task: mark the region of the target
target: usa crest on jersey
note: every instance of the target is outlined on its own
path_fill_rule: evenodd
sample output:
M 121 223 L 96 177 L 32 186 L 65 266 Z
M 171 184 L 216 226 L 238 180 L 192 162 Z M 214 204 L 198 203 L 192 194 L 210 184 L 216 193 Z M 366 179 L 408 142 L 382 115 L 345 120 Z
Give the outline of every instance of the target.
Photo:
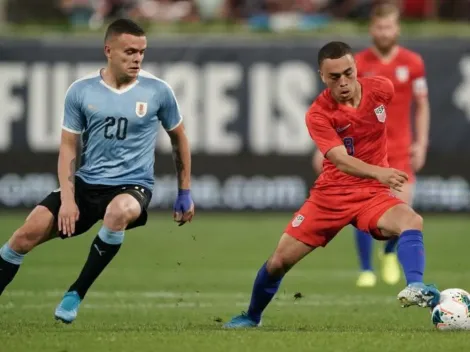
M 403 83 L 408 81 L 409 79 L 409 70 L 407 66 L 400 66 L 396 68 L 396 76 L 397 80 Z
M 299 215 L 296 216 L 292 222 L 292 227 L 297 227 L 303 222 L 304 218 L 304 216 L 299 214 Z
M 380 106 L 374 109 L 374 111 L 379 122 L 384 123 L 386 119 L 386 113 L 384 105 L 380 105 Z
M 143 102 L 137 102 L 136 105 L 136 115 L 141 118 L 145 116 L 147 113 L 147 103 Z

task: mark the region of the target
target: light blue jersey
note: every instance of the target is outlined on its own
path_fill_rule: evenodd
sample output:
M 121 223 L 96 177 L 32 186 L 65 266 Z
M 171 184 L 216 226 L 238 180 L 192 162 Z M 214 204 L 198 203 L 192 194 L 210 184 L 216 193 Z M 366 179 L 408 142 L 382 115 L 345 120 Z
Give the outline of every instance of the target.
M 109 86 L 103 81 L 99 71 L 76 81 L 71 85 L 66 94 L 64 119 L 62 128 L 70 132 L 82 135 L 82 146 L 81 165 L 75 174 L 87 183 L 94 184 L 110 185 L 137 184 L 148 188 L 152 191 L 154 182 L 154 152 L 158 129 L 160 124 L 168 131 L 175 129 L 183 120 L 174 93 L 167 83 L 144 71 L 140 71 L 137 81 L 123 90 L 118 90 Z

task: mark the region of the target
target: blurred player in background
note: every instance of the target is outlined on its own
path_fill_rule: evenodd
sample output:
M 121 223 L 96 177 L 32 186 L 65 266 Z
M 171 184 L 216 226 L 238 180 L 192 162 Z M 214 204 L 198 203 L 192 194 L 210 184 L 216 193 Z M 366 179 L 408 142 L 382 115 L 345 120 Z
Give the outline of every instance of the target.
M 74 82 L 66 93 L 64 114 L 58 164 L 58 175 L 60 188 L 52 192 L 30 213 L 25 222 L 0 250 L 0 295 L 15 276 L 26 254 L 38 245 L 56 237 L 66 238 L 83 234 L 102 218 L 103 224 L 91 246 L 88 258 L 78 278 L 69 288 L 55 312 L 55 318 L 69 324 L 75 320 L 79 306 L 92 284 L 117 253 L 123 243 L 125 230 L 145 225 L 147 221 L 147 208 L 151 199 L 154 182 L 154 150 L 160 123 L 170 136 L 173 149 L 179 188 L 174 208 L 174 220 L 181 225 L 190 220 L 195 212 L 190 193 L 190 175 L 191 161 L 190 150 L 176 99 L 172 90 L 166 83 L 140 69 L 147 45 L 145 31 L 132 21 L 123 19 L 114 21 L 107 29 L 104 49 L 108 62 L 107 67 Z M 80 167 L 75 171 L 78 143 L 81 134 L 83 144 Z
M 408 179 L 406 172 L 388 167 L 386 130 L 385 123 L 388 114 L 387 107 L 394 96 L 394 87 L 389 79 L 382 77 L 366 77 L 358 79 L 355 61 L 350 46 L 341 42 L 331 42 L 323 47 L 317 55 L 321 78 L 328 88 L 321 93 L 311 106 L 306 116 L 306 122 L 309 133 L 321 152 L 325 156 L 324 169 L 312 188 L 309 197 L 287 226 L 274 253 L 261 268 L 256 277 L 248 310 L 224 325 L 228 328 L 243 328 L 259 326 L 262 313 L 276 293 L 284 276 L 297 262 L 317 248 L 326 246 L 344 226 L 351 224 L 379 239 L 385 239 L 398 235 L 398 256 L 408 284 L 397 296 L 404 307 L 410 306 L 433 307 L 438 303 L 440 293 L 435 287 L 423 283 L 425 256 L 422 229 L 422 218 L 407 204 L 395 196 L 390 190 L 402 191 Z
M 359 77 L 365 77 L 378 75 L 389 78 L 393 82 L 395 89 L 395 96 L 388 107 L 387 131 L 388 145 L 388 160 L 390 167 L 406 172 L 409 177 L 401 192 L 394 192 L 397 196 L 408 204 L 412 205 L 415 174 L 424 166 L 428 144 L 430 117 L 424 64 L 420 55 L 398 45 L 397 41 L 400 33 L 399 18 L 399 9 L 393 4 L 381 4 L 374 8 L 371 15 L 370 32 L 374 46 L 356 54 L 356 61 Z M 361 268 L 361 272 L 356 283 L 360 287 L 374 287 L 377 281 L 372 264 L 372 246 L 373 240 L 371 236 L 356 228 L 355 232 L 356 242 Z M 384 282 L 391 285 L 397 284 L 400 279 L 400 269 L 395 250 L 398 238 L 392 238 L 385 244 L 383 253 L 380 257 L 382 266 L 381 274 Z M 323 155 L 317 150 L 313 161 L 315 170 L 320 173 L 322 169 Z M 412 123 L 410 115 L 413 101 L 415 105 L 414 122 L 415 137 L 413 141 Z

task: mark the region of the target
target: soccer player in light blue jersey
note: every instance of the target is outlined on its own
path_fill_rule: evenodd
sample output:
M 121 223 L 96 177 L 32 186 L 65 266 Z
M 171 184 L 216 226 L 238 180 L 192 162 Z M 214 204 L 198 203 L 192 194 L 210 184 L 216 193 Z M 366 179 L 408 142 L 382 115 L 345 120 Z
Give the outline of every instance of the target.
M 117 253 L 123 243 L 125 230 L 145 225 L 147 220 L 147 208 L 151 199 L 154 180 L 154 150 L 160 123 L 170 136 L 178 180 L 178 194 L 173 213 L 174 220 L 180 225 L 192 220 L 194 208 L 190 192 L 190 175 L 191 161 L 190 150 L 176 99 L 172 90 L 165 82 L 142 70 L 141 66 L 147 44 L 144 30 L 130 20 L 121 19 L 111 23 L 106 32 L 104 51 L 108 62 L 106 67 L 74 82 L 66 92 L 63 124 L 58 163 L 58 175 L 60 186 L 35 207 L 24 223 L 0 249 L 0 295 L 15 276 L 26 254 L 38 245 L 54 238 L 66 238 L 82 234 L 90 229 L 98 220 L 103 220 L 103 224 L 91 246 L 88 258 L 78 278 L 70 287 L 55 311 L 55 318 L 69 324 L 75 320 L 79 306 L 92 284 Z M 79 168 L 75 172 L 77 155 L 77 145 L 81 135 L 82 149 Z

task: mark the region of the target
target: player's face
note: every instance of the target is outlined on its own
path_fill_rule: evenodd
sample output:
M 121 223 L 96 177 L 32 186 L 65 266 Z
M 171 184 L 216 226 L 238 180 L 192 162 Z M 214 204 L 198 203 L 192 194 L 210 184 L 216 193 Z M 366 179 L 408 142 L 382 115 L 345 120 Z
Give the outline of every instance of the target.
M 133 79 L 137 77 L 141 67 L 147 45 L 147 41 L 145 36 L 136 36 L 129 34 L 123 34 L 112 38 L 111 38 L 105 47 L 105 53 L 112 68 L 116 75 L 123 79 Z
M 357 71 L 354 59 L 352 55 L 348 54 L 338 59 L 327 59 L 323 61 L 320 69 L 320 73 L 322 80 L 331 91 L 334 98 L 339 102 L 346 102 L 352 99 L 356 93 L 357 81 Z
M 397 42 L 400 32 L 399 21 L 397 15 L 392 14 L 386 17 L 378 18 L 374 18 L 370 25 L 370 34 L 372 38 L 374 44 L 379 51 L 386 53 L 390 51 Z

